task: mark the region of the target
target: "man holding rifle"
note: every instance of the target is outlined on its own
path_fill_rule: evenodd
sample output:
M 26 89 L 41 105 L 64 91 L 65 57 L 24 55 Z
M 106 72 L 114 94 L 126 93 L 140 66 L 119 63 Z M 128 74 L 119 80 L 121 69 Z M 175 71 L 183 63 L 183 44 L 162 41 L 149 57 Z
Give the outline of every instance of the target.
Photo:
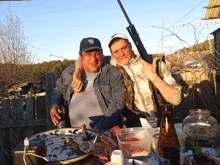
M 117 33 L 110 38 L 108 45 L 112 54 L 110 64 L 118 67 L 121 71 L 124 78 L 124 82 L 127 88 L 126 105 L 127 108 L 124 110 L 123 114 L 126 119 L 126 126 L 129 127 L 137 126 L 141 126 L 139 118 L 141 117 L 154 116 L 160 118 L 160 112 L 158 112 L 158 106 L 162 105 L 161 99 L 164 98 L 168 102 L 174 105 L 178 105 L 181 101 L 181 85 L 177 84 L 175 80 L 172 76 L 170 72 L 167 68 L 165 63 L 161 61 L 157 58 L 153 59 L 152 64 L 146 62 L 142 59 L 137 51 L 132 51 L 132 46 L 128 39 L 125 35 L 121 33 Z M 74 80 L 72 86 L 75 91 L 81 91 L 82 82 L 80 80 L 82 70 L 80 66 L 75 73 Z M 157 74 L 156 69 L 159 69 L 158 73 Z M 77 63 L 79 63 L 80 59 Z
M 117 33 L 110 38 L 108 45 L 112 54 L 110 64 L 117 66 L 121 71 L 123 75 L 125 84 L 127 88 L 127 99 L 126 101 L 127 109 L 124 114 L 128 120 L 134 118 L 133 113 L 140 114 L 135 116 L 143 116 L 144 112 L 151 116 L 155 116 L 159 118 L 161 114 L 158 111 L 159 106 L 163 103 L 163 99 L 168 102 L 174 105 L 178 105 L 181 101 L 181 85 L 177 84 L 175 80 L 172 76 L 170 72 L 167 68 L 165 63 L 157 58 L 153 59 L 152 64 L 145 61 L 141 58 L 138 51 L 132 51 L 132 46 L 127 37 L 123 34 Z M 156 70 L 159 70 L 157 74 Z M 134 100 L 131 102 L 132 98 Z M 151 58 L 153 57 L 149 55 Z M 132 110 L 132 112 L 128 110 Z
M 164 62 L 156 58 L 154 60 L 147 52 L 139 36 L 135 27 L 131 22 L 123 6 L 119 0 L 117 0 L 129 24 L 127 28 L 128 31 L 138 50 L 139 51 L 132 51 L 132 46 L 127 37 L 123 33 L 118 33 L 112 36 L 109 41 L 108 46 L 109 47 L 113 57 L 111 59 L 110 64 L 111 64 L 117 67 L 121 70 L 127 90 L 126 97 L 126 108 L 123 113 L 123 114 L 126 119 L 126 123 L 127 127 L 142 126 L 139 119 L 140 117 L 155 116 L 158 118 L 158 124 L 160 121 L 162 111 L 160 109 L 161 105 L 168 102 L 174 105 L 180 104 L 181 100 L 181 86 L 177 84 L 175 80 L 172 76 L 170 72 L 167 68 Z M 73 90 L 80 92 L 82 87 L 81 76 L 82 71 L 82 67 L 79 67 L 74 75 L 74 79 L 72 83 Z

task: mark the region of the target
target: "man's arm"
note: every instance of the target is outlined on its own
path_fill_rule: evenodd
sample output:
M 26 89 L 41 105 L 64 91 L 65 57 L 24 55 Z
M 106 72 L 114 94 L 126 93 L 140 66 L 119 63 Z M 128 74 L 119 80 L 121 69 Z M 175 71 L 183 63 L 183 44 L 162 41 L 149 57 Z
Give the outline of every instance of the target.
M 83 82 L 81 77 L 83 72 L 83 67 L 81 61 L 81 57 L 79 54 L 79 58 L 76 60 L 75 65 L 75 71 L 73 75 L 73 79 L 72 84 L 71 83 L 73 89 L 75 93 L 78 93 L 82 91 Z M 106 61 L 104 62 L 110 63 L 111 56 L 106 56 L 103 59 Z
M 154 84 L 166 101 L 171 103 L 175 105 L 178 105 L 181 101 L 181 86 L 175 82 L 175 81 L 171 74 L 168 70 L 166 66 L 162 66 L 162 73 L 165 73 L 165 77 L 163 81 L 157 74 L 156 71 L 156 61 L 159 59 L 155 58 L 152 64 L 150 64 L 142 60 L 142 65 L 143 63 L 142 69 L 142 73 Z M 163 62 L 162 65 L 164 64 Z M 166 81 L 168 82 L 165 82 Z
M 73 75 L 73 80 L 71 85 L 75 93 L 78 93 L 82 91 L 83 82 L 81 77 L 83 72 L 83 67 L 81 61 L 81 55 L 78 56 L 80 57 L 76 60 L 75 65 L 75 71 Z
M 58 103 L 63 101 L 63 93 L 61 89 L 63 85 L 64 78 L 63 75 L 65 71 L 63 71 L 61 75 L 56 82 L 56 87 L 54 88 L 52 97 L 51 102 L 50 109 L 51 107 L 50 113 L 51 119 L 55 126 L 59 123 L 59 119 L 62 117 L 58 114 L 57 110 L 58 106 Z M 61 107 L 63 110 L 64 115 L 66 112 L 64 107 L 62 106 Z

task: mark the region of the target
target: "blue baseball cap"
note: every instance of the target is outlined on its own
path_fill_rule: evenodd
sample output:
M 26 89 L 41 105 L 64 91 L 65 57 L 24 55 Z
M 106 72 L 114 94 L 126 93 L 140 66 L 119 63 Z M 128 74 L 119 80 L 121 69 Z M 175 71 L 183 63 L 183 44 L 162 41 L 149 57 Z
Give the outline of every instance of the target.
M 102 50 L 101 44 L 99 40 L 97 38 L 87 37 L 89 38 L 85 38 L 81 41 L 80 46 L 80 51 L 85 51 L 85 52 L 96 49 Z

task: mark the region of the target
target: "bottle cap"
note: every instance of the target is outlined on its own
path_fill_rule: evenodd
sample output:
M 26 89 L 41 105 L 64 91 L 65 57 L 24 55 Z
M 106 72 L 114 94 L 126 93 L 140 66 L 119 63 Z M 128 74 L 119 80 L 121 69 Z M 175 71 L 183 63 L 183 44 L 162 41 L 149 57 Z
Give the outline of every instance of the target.
M 59 113 L 63 113 L 63 110 L 62 109 L 58 109 L 57 112 Z

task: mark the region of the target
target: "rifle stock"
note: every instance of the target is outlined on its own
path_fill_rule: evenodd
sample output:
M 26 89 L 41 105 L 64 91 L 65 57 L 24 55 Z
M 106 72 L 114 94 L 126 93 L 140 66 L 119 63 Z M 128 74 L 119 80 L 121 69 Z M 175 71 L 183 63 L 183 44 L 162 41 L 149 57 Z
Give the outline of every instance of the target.
M 131 37 L 137 48 L 142 59 L 149 63 L 152 63 L 152 59 L 148 56 L 148 54 L 140 38 L 135 27 L 131 22 L 121 2 L 119 1 L 121 0 L 117 0 L 127 20 L 129 24 L 129 27 L 128 25 L 127 29 Z

